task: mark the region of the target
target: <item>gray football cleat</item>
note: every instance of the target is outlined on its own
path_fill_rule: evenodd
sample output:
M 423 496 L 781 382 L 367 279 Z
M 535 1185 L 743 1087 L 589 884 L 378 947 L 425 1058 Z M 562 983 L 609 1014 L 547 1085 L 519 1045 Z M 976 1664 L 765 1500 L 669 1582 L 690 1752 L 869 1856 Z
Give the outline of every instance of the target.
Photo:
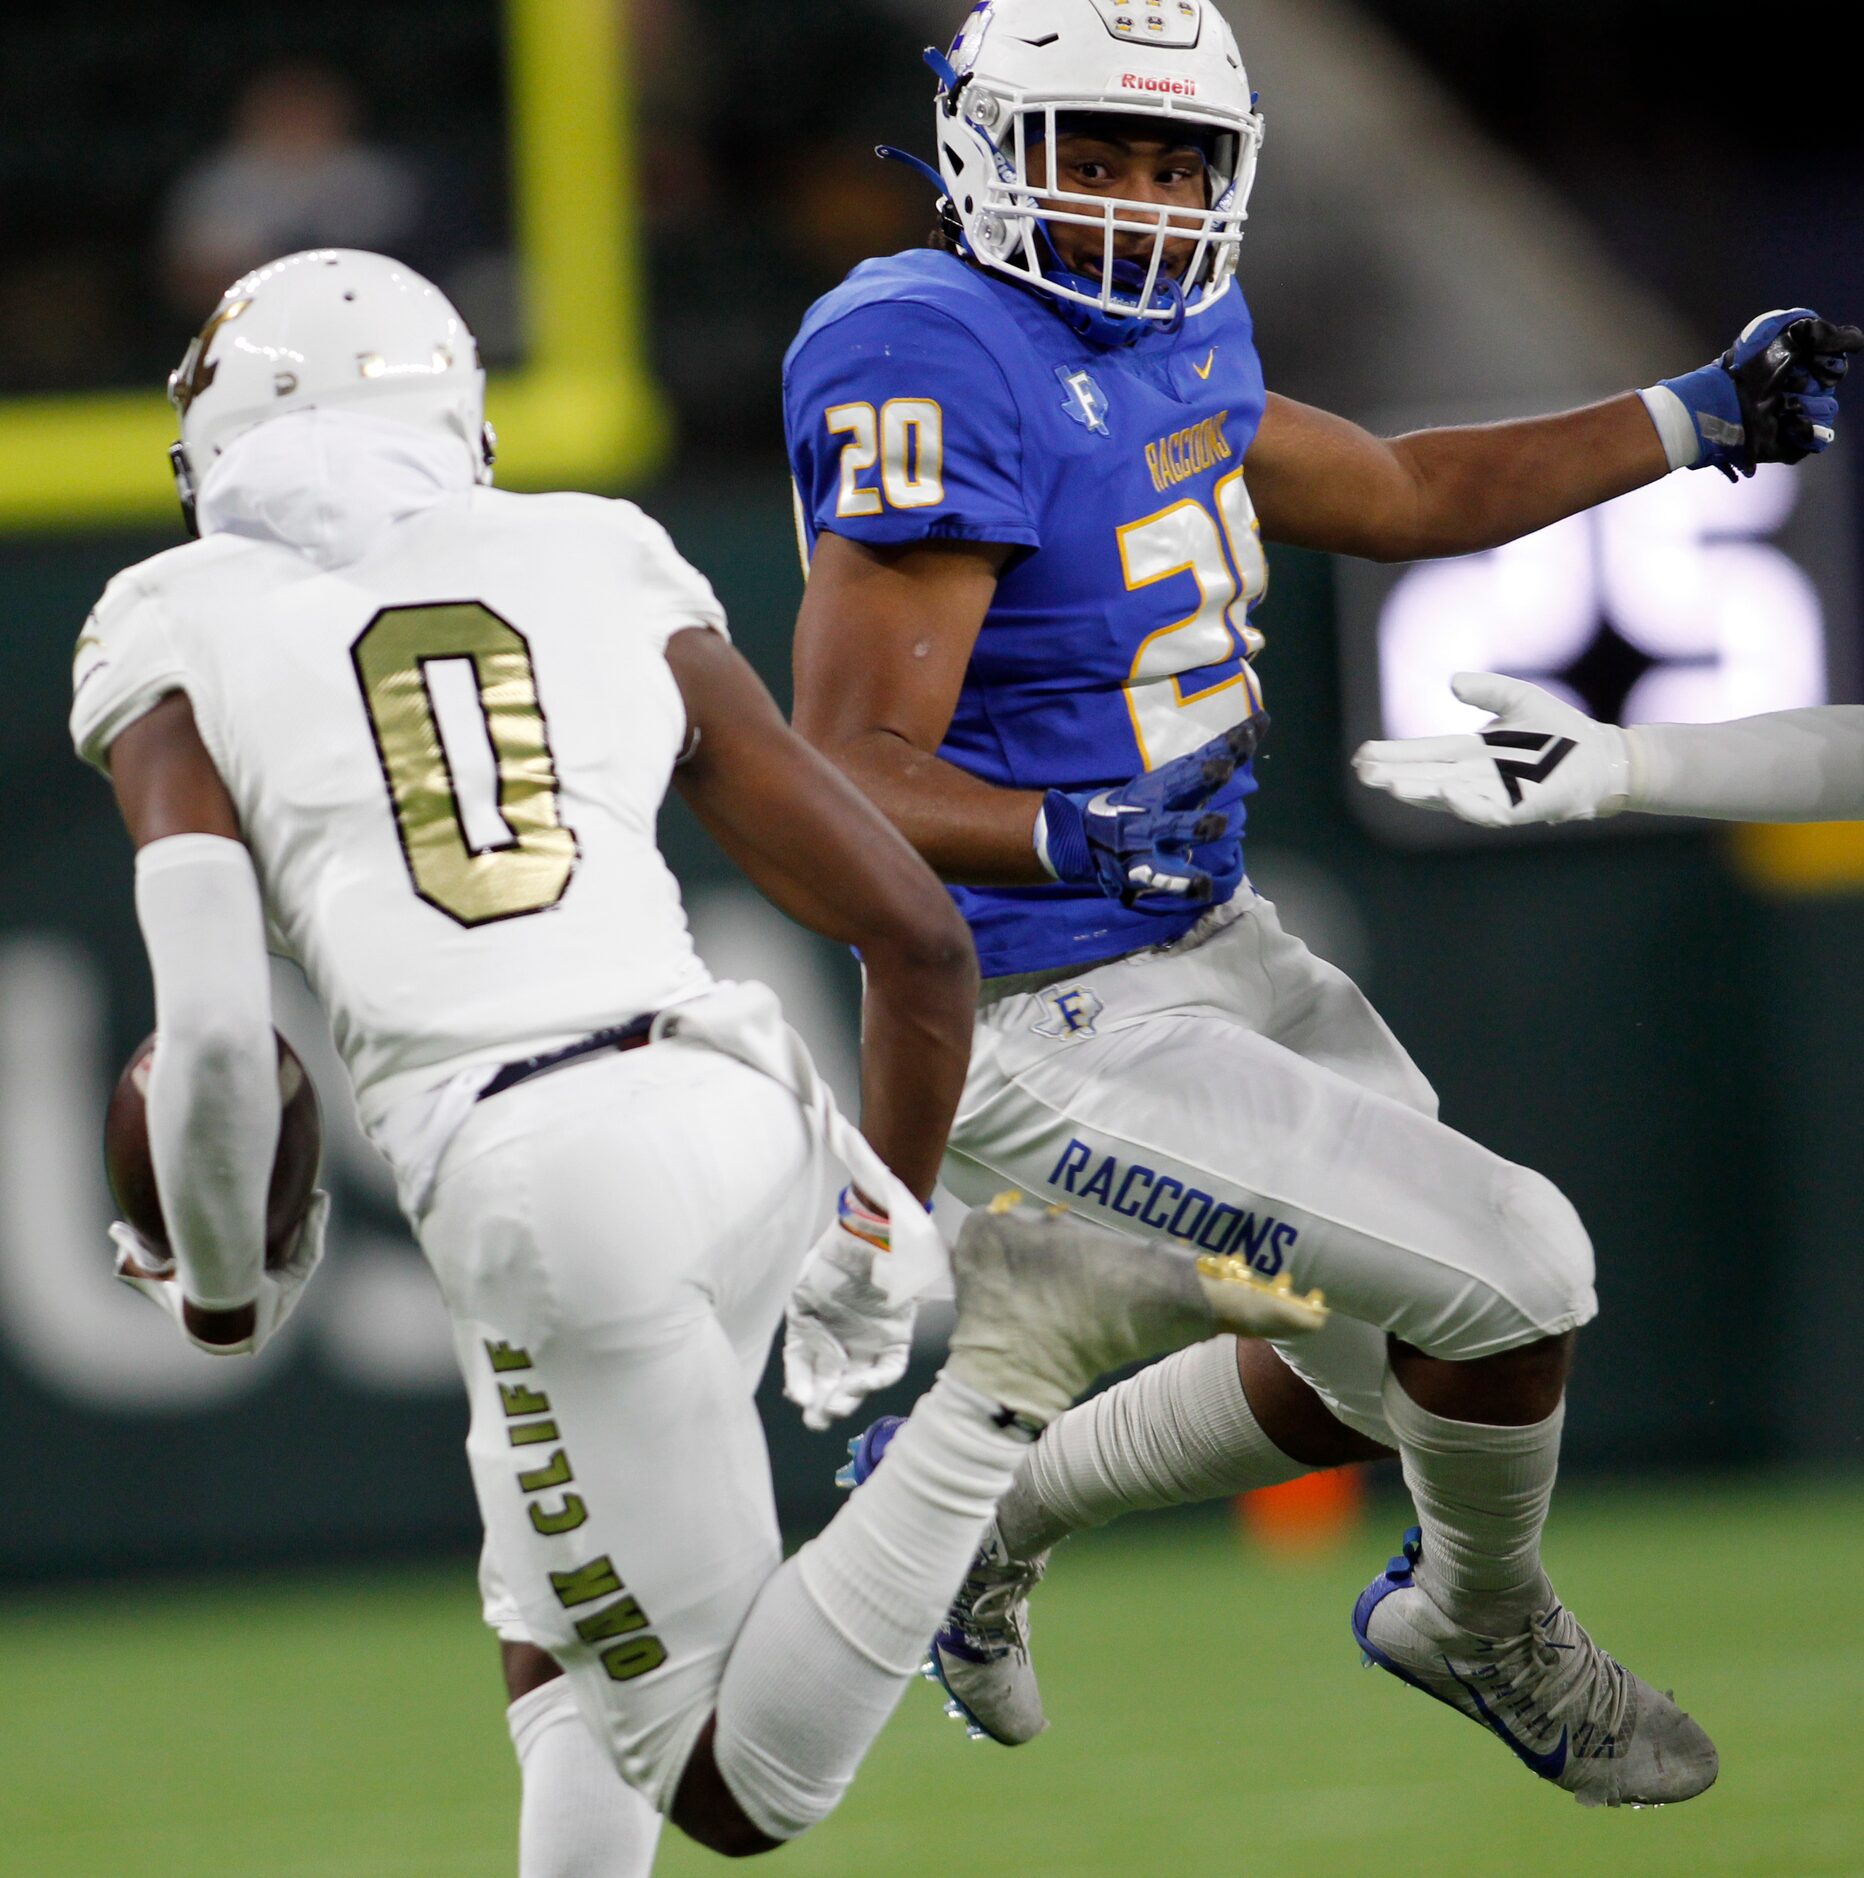
M 1329 1315 L 1320 1292 L 1299 1296 L 1285 1271 L 1275 1282 L 1263 1280 L 1238 1259 L 1195 1256 L 1165 1241 L 1135 1242 L 1051 1208 L 1041 1208 L 1008 1193 L 966 1220 L 953 1252 L 958 1305 L 947 1367 L 951 1375 L 999 1403 L 1017 1420 L 1039 1429 L 1060 1415 L 1101 1375 L 1132 1362 L 1163 1355 L 1226 1332 L 1254 1338 L 1290 1338 L 1317 1331 Z
M 920 1673 L 944 1689 L 947 1715 L 966 1724 L 970 1737 L 1015 1746 L 1034 1738 L 1047 1727 L 1029 1653 L 1026 1599 L 1046 1568 L 1047 1554 L 1027 1564 L 1010 1560 L 994 1519 L 947 1615 L 932 1642 Z M 848 1459 L 835 1478 L 843 1490 L 857 1489 L 877 1470 L 905 1418 L 885 1415 L 848 1443 Z
M 922 1674 L 941 1685 L 948 1696 L 947 1713 L 964 1722 L 974 1739 L 988 1738 L 1006 1746 L 1023 1745 L 1048 1727 L 1030 1654 L 1027 1599 L 1045 1572 L 1048 1554 L 1027 1562 L 1010 1559 L 994 1520 L 944 1622 L 934 1637 Z
M 1359 1596 L 1352 1625 L 1369 1665 L 1381 1667 L 1489 1729 L 1536 1775 L 1573 1793 L 1584 1806 L 1656 1806 L 1690 1799 L 1714 1783 L 1719 1769 L 1717 1752 L 1704 1730 L 1669 1697 L 1635 1676 L 1598 1647 L 1559 1601 L 1543 1577 L 1537 1607 L 1524 1630 L 1508 1636 L 1489 1637 L 1457 1626 L 1414 1580 L 1422 1543 L 1415 1527 L 1406 1535 L 1404 1552 Z

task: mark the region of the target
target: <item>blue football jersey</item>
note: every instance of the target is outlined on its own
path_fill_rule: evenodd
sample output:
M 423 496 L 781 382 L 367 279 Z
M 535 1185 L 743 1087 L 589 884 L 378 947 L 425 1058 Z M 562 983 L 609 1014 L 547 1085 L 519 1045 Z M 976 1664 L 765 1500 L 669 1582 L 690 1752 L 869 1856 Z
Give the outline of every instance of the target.
M 1250 316 L 1239 290 L 1175 335 L 1153 332 L 1129 348 L 1105 349 L 1077 335 L 1045 298 L 932 248 L 864 263 L 810 311 L 785 362 L 785 421 L 807 551 L 824 531 L 876 545 L 954 538 L 1012 547 L 970 663 L 941 756 L 985 781 L 1010 788 L 1079 790 L 1117 785 L 1205 744 L 1262 706 L 1251 662 L 1262 643 L 1248 616 L 1267 588 L 1267 563 L 1241 465 L 1263 415 L 1265 392 Z M 1174 939 L 1198 918 L 1196 906 L 1160 916 L 1129 910 L 1087 886 L 956 887 L 986 975 L 1058 970 Z

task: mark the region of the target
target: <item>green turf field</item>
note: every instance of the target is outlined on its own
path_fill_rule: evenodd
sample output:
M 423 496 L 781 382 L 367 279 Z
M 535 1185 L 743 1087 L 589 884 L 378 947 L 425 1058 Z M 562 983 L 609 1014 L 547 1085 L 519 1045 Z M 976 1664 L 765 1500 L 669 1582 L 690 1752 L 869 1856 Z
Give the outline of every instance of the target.
M 1864 1483 L 1571 1493 L 1564 1502 L 1549 1559 L 1564 1594 L 1604 1642 L 1680 1695 L 1717 1736 L 1725 1771 L 1711 1794 L 1677 1811 L 1595 1814 L 1537 1783 L 1470 1724 L 1358 1664 L 1345 1626 L 1351 1599 L 1389 1549 L 1384 1519 L 1347 1550 L 1305 1563 L 1265 1561 L 1216 1517 L 1143 1520 L 1065 1550 L 1042 1597 L 1037 1644 L 1054 1729 L 1017 1753 L 969 1743 L 917 1683 L 839 1816 L 779 1861 L 796 1878 L 1112 1877 L 1385 1878 L 1639 1878 L 1864 1874 L 1864 1630 L 1856 1619 L 1857 1560 L 1864 1555 Z M 0 1606 L 0 1869 L 13 1878 L 454 1878 L 511 1874 L 516 1788 L 489 1646 L 479 1632 L 468 1569 L 16 1598 Z M 674 1876 L 722 1867 L 669 1836 L 658 1870 Z M 176 1774 L 181 1756 L 212 1775 Z

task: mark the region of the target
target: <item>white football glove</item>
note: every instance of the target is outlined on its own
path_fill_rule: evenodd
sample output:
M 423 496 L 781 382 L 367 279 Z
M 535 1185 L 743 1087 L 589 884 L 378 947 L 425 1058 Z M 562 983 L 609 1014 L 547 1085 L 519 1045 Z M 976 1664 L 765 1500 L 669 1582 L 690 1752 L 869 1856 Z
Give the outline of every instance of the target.
M 784 1394 L 801 1409 L 805 1426 L 818 1432 L 853 1412 L 868 1395 L 898 1382 L 907 1368 L 917 1301 L 892 1302 L 874 1278 L 874 1261 L 888 1255 L 889 1224 L 843 1189 L 836 1218 L 817 1242 L 787 1305 L 784 1347 Z
M 131 1226 L 119 1221 L 111 1226 L 109 1235 L 116 1250 L 115 1276 L 146 1297 L 172 1318 L 185 1338 L 198 1349 L 211 1356 L 256 1355 L 287 1320 L 323 1256 L 330 1201 L 328 1192 L 314 1191 L 291 1253 L 277 1268 L 262 1271 L 253 1335 L 236 1343 L 209 1343 L 195 1336 L 185 1322 L 183 1295 L 173 1257 L 150 1246 Z
M 1419 808 L 1453 813 L 1466 822 L 1491 828 L 1602 819 L 1625 808 L 1631 787 L 1631 751 L 1623 730 L 1597 721 L 1528 681 L 1496 675 L 1466 673 L 1455 676 L 1451 689 L 1461 702 L 1498 714 L 1481 732 L 1363 744 L 1352 760 L 1360 781 Z

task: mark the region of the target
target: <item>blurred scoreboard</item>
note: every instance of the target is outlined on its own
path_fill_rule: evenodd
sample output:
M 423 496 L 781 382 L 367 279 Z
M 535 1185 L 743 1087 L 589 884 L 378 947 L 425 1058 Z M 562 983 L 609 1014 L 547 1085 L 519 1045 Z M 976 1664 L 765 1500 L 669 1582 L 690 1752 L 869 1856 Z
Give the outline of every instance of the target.
M 1857 519 L 1848 470 L 1836 456 L 1796 468 L 1770 465 L 1736 485 L 1709 471 L 1682 473 L 1491 552 L 1396 568 L 1342 560 L 1337 572 L 1348 751 L 1367 738 L 1413 737 L 1477 729 L 1488 717 L 1451 696 L 1450 679 L 1460 671 L 1492 671 L 1528 679 L 1605 721 L 1704 722 L 1860 698 L 1861 648 L 1853 569 Z M 1447 816 L 1417 813 L 1381 793 L 1353 788 L 1354 809 L 1377 834 L 1398 845 L 1440 847 L 1494 839 Z M 1635 818 L 1603 824 L 1610 831 L 1647 830 L 1656 824 Z

